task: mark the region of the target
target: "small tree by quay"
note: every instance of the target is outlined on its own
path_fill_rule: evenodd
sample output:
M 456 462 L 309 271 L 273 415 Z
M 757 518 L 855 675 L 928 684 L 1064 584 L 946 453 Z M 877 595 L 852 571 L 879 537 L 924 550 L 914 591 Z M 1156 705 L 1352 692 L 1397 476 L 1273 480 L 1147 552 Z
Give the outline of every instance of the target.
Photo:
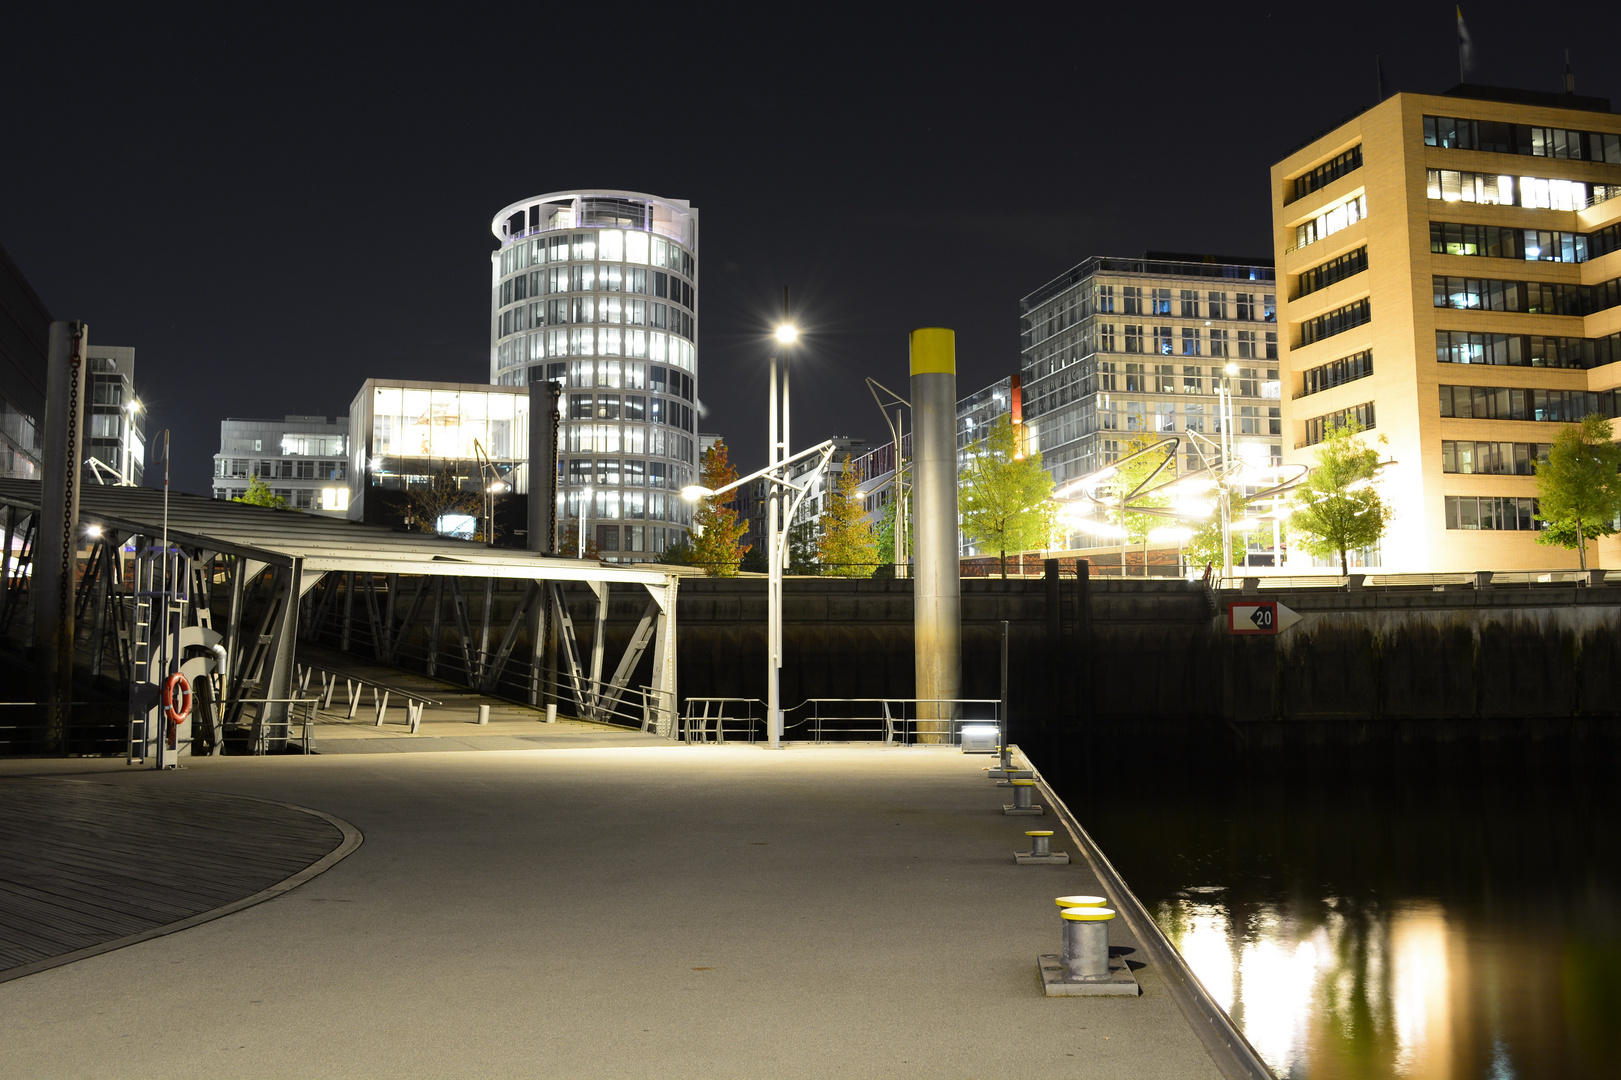
M 1582 571 L 1587 571 L 1586 542 L 1616 533 L 1616 518 L 1621 511 L 1621 447 L 1612 441 L 1612 422 L 1596 413 L 1586 416 L 1580 423 L 1562 428 L 1552 443 L 1546 459 L 1537 461 L 1538 504 L 1535 518 L 1546 526 L 1535 538 L 1537 543 L 1577 550 Z
M 1223 535 L 1219 502 L 1221 495 L 1218 490 L 1211 516 L 1197 527 L 1183 546 L 1189 567 L 1203 569 L 1206 565 L 1223 569 L 1227 564 L 1222 551 Z M 1243 565 L 1247 554 L 1248 538 L 1241 530 L 1229 529 L 1233 565 Z M 1248 509 L 1248 502 L 1241 490 L 1231 489 L 1227 493 L 1229 500 L 1229 522 L 1237 522 Z
M 1148 552 L 1149 532 L 1167 522 L 1167 518 L 1127 510 L 1127 504 L 1140 507 L 1163 508 L 1169 506 L 1171 500 L 1164 494 L 1153 493 L 1176 476 L 1174 456 L 1164 471 L 1160 473 L 1149 491 L 1130 497 L 1161 465 L 1165 456 L 1174 453 L 1174 447 L 1165 447 L 1159 455 L 1149 453 L 1117 467 L 1107 486 L 1108 493 L 1119 502 L 1114 512 L 1115 523 L 1123 530 L 1121 538 L 1121 577 L 1126 576 L 1126 546 L 1132 543 L 1142 544 L 1144 556 L 1143 573 L 1148 576 Z M 1153 447 L 1161 440 L 1156 436 L 1145 431 L 1128 441 L 1121 455 L 1124 459 Z
M 1326 431 L 1316 465 L 1292 495 L 1296 508 L 1288 521 L 1302 549 L 1317 558 L 1339 557 L 1342 573 L 1348 575 L 1348 551 L 1376 545 L 1384 534 L 1394 513 L 1375 487 L 1379 458 L 1377 451 L 1362 444 L 1360 424 L 1354 420 Z
M 258 476 L 251 479 L 248 487 L 242 496 L 236 497 L 231 501 L 252 505 L 276 509 L 287 509 L 286 499 L 276 494 Z
M 859 480 L 847 453 L 843 468 L 827 486 L 820 518 L 820 535 L 817 540 L 817 558 L 825 576 L 856 577 L 870 577 L 878 558 L 878 543 L 866 522 Z
M 437 533 L 441 519 L 446 516 L 471 516 L 477 524 L 474 539 L 482 540 L 484 505 L 483 497 L 476 492 L 464 490 L 461 485 L 462 468 L 448 464 L 429 476 L 427 485 L 410 487 L 407 492 L 410 514 L 407 523 L 420 532 Z
M 963 535 L 975 546 L 998 553 L 1002 579 L 1007 578 L 1007 553 L 1048 548 L 1054 528 L 1057 507 L 1052 498 L 1053 478 L 1043 469 L 1039 451 L 1019 457 L 1016 437 L 1010 417 L 1003 416 L 994 421 L 985 439 L 973 445 L 959 477 L 959 509 Z
M 707 577 L 736 577 L 740 564 L 752 546 L 744 540 L 748 530 L 748 524 L 733 506 L 710 498 L 701 501 L 693 516 L 690 562 L 703 568 Z M 701 461 L 701 485 L 715 491 L 737 480 L 737 470 L 729 461 L 729 454 L 725 443 L 719 441 L 704 452 Z

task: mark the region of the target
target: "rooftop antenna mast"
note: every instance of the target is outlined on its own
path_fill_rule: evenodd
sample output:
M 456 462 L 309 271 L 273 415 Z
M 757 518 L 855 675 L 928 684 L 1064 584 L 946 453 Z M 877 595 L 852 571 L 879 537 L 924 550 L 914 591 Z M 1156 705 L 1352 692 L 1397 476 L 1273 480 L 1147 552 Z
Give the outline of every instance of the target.
M 1575 95 L 1575 82 L 1570 60 L 1568 47 L 1564 52 L 1565 63 L 1564 90 L 1567 95 Z

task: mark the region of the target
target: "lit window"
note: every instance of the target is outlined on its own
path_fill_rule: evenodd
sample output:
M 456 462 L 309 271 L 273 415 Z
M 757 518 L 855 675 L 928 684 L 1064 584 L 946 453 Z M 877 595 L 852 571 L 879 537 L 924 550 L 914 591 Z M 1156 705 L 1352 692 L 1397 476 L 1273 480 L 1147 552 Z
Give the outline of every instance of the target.
M 598 235 L 598 260 L 606 262 L 615 262 L 622 261 L 624 256 L 624 232 L 617 230 L 603 230 Z
M 624 252 L 624 260 L 629 263 L 647 264 L 649 256 L 649 235 L 642 232 L 633 231 L 625 233 Z
M 349 493 L 347 487 L 339 488 L 328 487 L 321 491 L 321 509 L 328 511 L 348 511 Z

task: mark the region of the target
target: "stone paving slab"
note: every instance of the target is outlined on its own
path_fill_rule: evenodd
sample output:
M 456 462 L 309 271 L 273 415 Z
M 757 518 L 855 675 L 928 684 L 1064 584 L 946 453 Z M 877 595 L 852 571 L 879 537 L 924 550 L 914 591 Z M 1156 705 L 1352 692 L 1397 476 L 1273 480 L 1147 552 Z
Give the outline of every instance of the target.
M 1085 865 L 1018 867 L 1007 856 L 1026 824 L 1000 815 L 1002 797 L 976 759 L 940 749 L 665 747 L 655 748 L 340 755 L 267 759 L 203 759 L 177 774 L 89 769 L 118 790 L 226 791 L 316 806 L 355 824 L 367 840 L 350 858 L 291 894 L 194 929 L 0 985 L 0 1077 L 87 1076 L 242 1077 L 654 1076 L 665 1077 L 1216 1077 L 1216 1069 L 1151 965 L 1138 970 L 1141 998 L 1045 998 L 1033 957 L 1058 947 L 1057 896 L 1100 890 Z M 1114 946 L 1136 946 L 1117 924 Z

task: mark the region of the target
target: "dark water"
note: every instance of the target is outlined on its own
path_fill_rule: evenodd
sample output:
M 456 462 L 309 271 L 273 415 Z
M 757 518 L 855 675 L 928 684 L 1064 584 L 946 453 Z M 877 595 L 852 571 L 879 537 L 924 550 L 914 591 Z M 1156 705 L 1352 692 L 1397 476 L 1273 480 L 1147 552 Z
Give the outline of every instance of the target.
M 1245 750 L 1228 741 L 1193 747 L 1182 738 L 1109 743 L 1091 752 L 1072 739 L 1034 737 L 1020 740 L 1207 986 L 1281 1078 L 1369 1077 L 1468 1078 L 1621 1077 L 1621 794 L 1618 744 L 1590 739 Z

